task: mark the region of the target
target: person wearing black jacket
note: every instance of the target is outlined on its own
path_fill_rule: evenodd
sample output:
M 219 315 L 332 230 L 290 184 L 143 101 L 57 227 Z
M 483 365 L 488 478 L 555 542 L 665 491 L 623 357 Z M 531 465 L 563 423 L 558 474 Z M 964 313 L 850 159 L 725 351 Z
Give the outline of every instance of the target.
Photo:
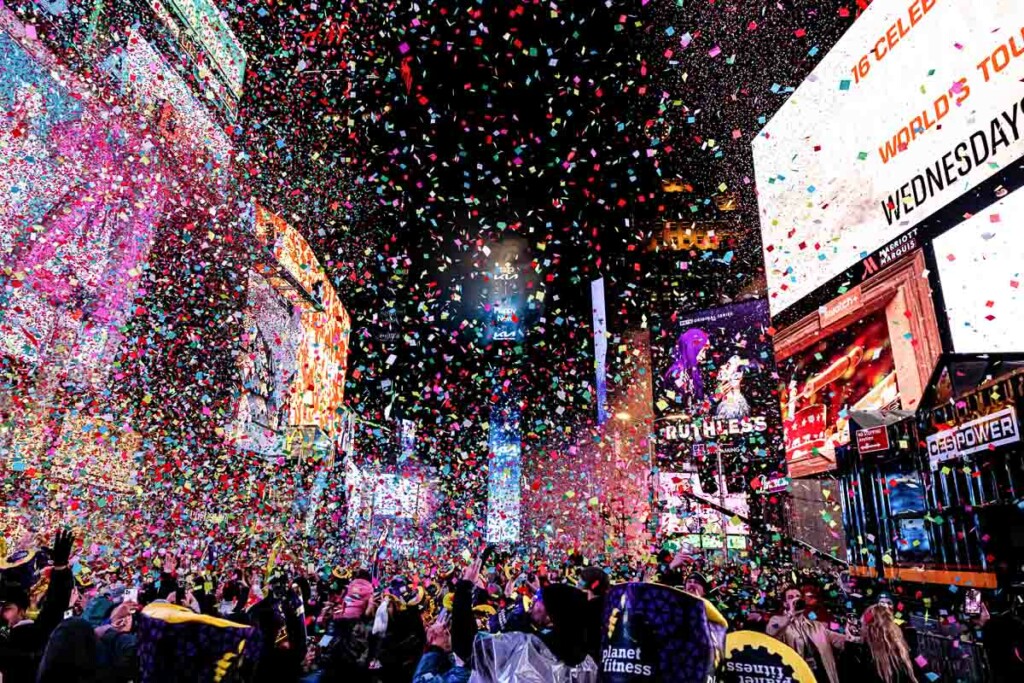
M 996 609 L 994 614 L 990 612 L 987 604 L 983 603 L 979 620 L 982 628 L 982 641 L 986 651 L 992 680 L 998 683 L 1008 683 L 1024 680 L 1024 620 L 1021 616 L 1021 603 L 1017 600 L 1023 591 L 1019 587 L 1015 587 L 1001 597 L 1005 603 L 1002 609 Z
M 72 533 L 66 530 L 57 531 L 51 556 L 53 564 L 50 570 L 49 585 L 43 599 L 38 617 L 34 621 L 26 617 L 30 602 L 28 593 L 24 587 L 13 585 L 5 586 L 0 601 L 2 601 L 2 617 L 8 630 L 7 635 L 0 643 L 0 670 L 4 683 L 31 683 L 35 680 L 38 663 L 50 636 L 62 620 L 70 604 L 73 585 L 73 576 L 68 564 L 74 540 Z
M 608 574 L 601 568 L 594 566 L 587 566 L 580 573 L 580 586 L 587 595 L 586 627 L 588 653 L 596 663 L 601 664 L 601 634 L 603 627 L 604 611 L 607 592 L 610 586 L 610 580 Z
M 505 619 L 499 618 L 491 620 L 490 629 L 494 632 L 519 631 L 536 635 L 559 661 L 571 667 L 578 665 L 587 658 L 587 630 L 586 626 L 587 604 L 586 594 L 575 587 L 559 583 L 553 583 L 544 587 L 534 601 L 528 613 L 518 609 Z M 472 593 L 479 576 L 482 560 L 478 558 L 463 572 L 463 579 L 457 584 L 454 596 L 451 623 L 452 647 L 455 654 L 464 662 L 470 662 L 477 631 L 476 621 L 472 611 Z

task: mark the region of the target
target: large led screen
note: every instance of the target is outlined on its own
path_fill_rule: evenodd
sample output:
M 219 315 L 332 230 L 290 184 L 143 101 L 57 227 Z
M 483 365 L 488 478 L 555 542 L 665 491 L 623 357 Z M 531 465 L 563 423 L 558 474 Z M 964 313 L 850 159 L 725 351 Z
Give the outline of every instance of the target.
M 875 0 L 752 142 L 772 314 L 778 313 L 884 245 L 1022 154 L 1024 129 L 1024 59 L 1012 57 L 1023 44 L 1024 4 L 1018 0 Z
M 238 365 L 241 390 L 233 433 L 237 446 L 243 449 L 268 455 L 279 454 L 284 450 L 283 436 L 289 423 L 288 412 L 292 386 L 297 374 L 297 352 L 303 338 L 301 310 L 293 301 L 259 273 L 251 273 L 242 340 L 244 347 L 238 358 Z
M 659 413 L 658 452 L 662 459 L 677 463 L 704 456 L 710 446 L 728 451 L 746 450 L 751 454 L 764 454 L 770 447 L 768 432 L 771 425 L 779 423 L 772 354 L 767 302 L 759 300 L 688 314 L 672 315 L 662 320 L 659 343 L 653 347 L 657 374 L 655 403 Z
M 277 263 L 315 301 L 315 305 L 305 304 L 301 315 L 302 337 L 296 353 L 296 376 L 291 388 L 289 419 L 292 426 L 315 426 L 334 437 L 340 432 L 351 319 L 312 249 L 299 232 L 280 217 L 258 205 L 256 211 L 256 231 L 271 247 Z
M 521 514 L 521 441 L 518 411 L 495 406 L 491 411 L 490 430 L 488 442 L 490 453 L 488 460 L 487 532 L 487 540 L 491 543 L 511 543 L 519 541 Z
M 52 370 L 60 367 L 74 383 L 97 385 L 105 379 L 120 340 L 152 241 L 154 226 L 159 220 L 167 197 L 162 162 L 151 152 L 145 163 L 132 161 L 153 145 L 96 107 L 85 107 L 75 96 L 74 83 L 57 71 L 50 73 L 5 33 L 0 32 L 0 106 L 6 114 L 0 121 L 0 260 L 0 355 Z
M 1024 190 L 1018 190 L 940 236 L 933 241 L 944 302 L 955 352 L 963 353 L 1024 352 L 1024 337 L 1021 333 L 1024 316 L 1024 197 Z
M 835 468 L 836 448 L 850 442 L 849 413 L 895 407 L 917 409 L 942 347 L 923 251 L 917 249 L 888 262 L 867 279 L 775 333 L 774 342 L 789 476 L 797 478 L 816 474 Z
M 885 312 L 879 311 L 834 334 L 823 338 L 800 353 L 780 363 L 780 376 L 787 379 L 781 390 L 788 459 L 791 476 L 800 476 L 814 462 L 816 467 L 834 464 L 836 447 L 850 442 L 849 412 L 895 406 L 898 396 L 894 361 Z

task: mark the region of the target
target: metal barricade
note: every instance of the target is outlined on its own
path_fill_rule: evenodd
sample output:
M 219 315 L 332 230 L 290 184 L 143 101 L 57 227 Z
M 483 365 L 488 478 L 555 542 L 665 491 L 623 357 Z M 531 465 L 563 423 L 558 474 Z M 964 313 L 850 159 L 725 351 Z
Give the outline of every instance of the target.
M 934 683 L 985 683 L 990 680 L 987 657 L 984 649 L 980 643 L 962 640 L 932 632 L 916 631 L 917 644 L 915 655 L 923 656 L 927 661 L 926 672 L 933 672 L 939 676 Z

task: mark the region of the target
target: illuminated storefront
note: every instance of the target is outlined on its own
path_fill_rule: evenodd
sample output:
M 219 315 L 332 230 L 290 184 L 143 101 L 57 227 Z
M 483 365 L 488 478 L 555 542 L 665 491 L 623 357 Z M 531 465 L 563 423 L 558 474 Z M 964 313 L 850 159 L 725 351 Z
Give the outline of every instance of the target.
M 1024 517 L 1020 505 L 1024 491 L 1024 446 L 1021 441 L 1020 411 L 1024 404 L 1024 362 L 984 360 L 949 354 L 938 365 L 935 381 L 919 412 L 853 413 L 854 442 L 840 450 L 839 480 L 844 503 L 844 524 L 849 541 L 849 558 L 855 574 L 931 583 L 969 585 L 987 589 L 1018 578 L 1024 565 Z

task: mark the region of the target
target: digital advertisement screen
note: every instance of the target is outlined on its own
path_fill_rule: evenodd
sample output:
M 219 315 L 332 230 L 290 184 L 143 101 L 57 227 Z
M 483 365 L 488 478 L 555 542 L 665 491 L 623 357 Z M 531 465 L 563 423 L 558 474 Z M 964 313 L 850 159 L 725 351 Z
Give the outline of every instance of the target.
M 312 249 L 301 234 L 280 217 L 257 205 L 256 210 L 256 231 L 271 247 L 278 264 L 288 272 L 317 303 L 316 307 L 305 302 L 301 313 L 302 339 L 296 354 L 296 377 L 291 388 L 290 423 L 295 426 L 315 426 L 334 437 L 340 432 L 348 354 L 348 342 L 351 329 L 350 318 Z
M 955 352 L 967 353 L 1024 352 L 1024 336 L 1021 332 L 1024 316 L 1024 190 L 1017 190 L 938 237 L 933 242 L 945 307 Z
M 912 411 L 919 406 L 943 347 L 924 252 L 918 246 L 916 232 L 911 230 L 909 241 L 901 237 L 889 252 L 889 259 L 877 259 L 874 272 L 806 315 L 775 330 L 774 346 L 785 437 L 788 476 L 797 478 L 825 472 L 835 467 L 836 447 L 850 442 L 849 412 L 896 407 Z
M 231 155 L 232 143 L 222 128 L 194 95 L 186 82 L 167 62 L 163 56 L 137 30 L 129 29 L 123 47 L 114 51 L 102 64 L 102 68 L 120 83 L 123 95 L 140 110 L 159 102 L 168 104 L 166 113 L 173 121 L 172 125 L 162 127 L 161 132 L 168 142 L 184 146 L 202 145 L 217 158 L 226 159 Z
M 775 315 L 886 244 L 1024 153 L 1024 129 L 1021 125 L 1024 59 L 1012 58 L 1021 49 L 1024 6 L 1019 0 L 875 0 L 762 130 L 752 144 L 771 311 Z
M 284 429 L 290 424 L 288 413 L 292 384 L 297 374 L 297 356 L 303 333 L 300 308 L 262 275 L 254 272 L 249 275 L 248 298 L 244 321 L 243 348 L 238 357 L 239 378 L 241 391 L 233 433 L 236 445 L 242 449 L 269 455 L 283 452 Z
M 778 361 L 781 399 L 785 433 L 787 466 L 791 477 L 800 477 L 835 468 L 835 447 L 848 443 L 850 438 L 849 417 L 850 410 L 872 410 L 894 405 L 898 398 L 896 371 L 885 310 L 879 310 L 816 341 L 796 354 Z
M 505 245 L 497 245 L 493 253 L 495 258 L 490 271 L 484 278 L 483 292 L 485 300 L 483 306 L 485 313 L 484 317 L 487 322 L 486 341 L 521 341 L 524 337 L 523 322 L 522 318 L 526 304 L 525 279 L 522 272 L 521 252 Z
M 688 314 L 671 315 L 662 318 L 659 342 L 652 345 L 655 371 L 655 405 L 661 416 L 657 432 L 659 457 L 671 464 L 705 456 L 711 447 L 742 455 L 737 451 L 745 449 L 755 454 L 766 455 L 770 449 L 768 430 L 779 422 L 771 338 L 767 332 L 769 323 L 767 302 L 759 300 Z
M 489 543 L 512 543 L 518 541 L 520 536 L 521 500 L 521 437 L 519 431 L 519 414 L 497 406 L 491 411 L 487 487 L 487 539 Z
M 703 485 L 698 472 L 659 472 L 657 485 L 659 501 L 666 511 L 662 516 L 661 525 L 666 528 L 679 529 L 671 533 L 705 533 L 722 533 L 723 528 L 727 534 L 749 534 L 749 526 L 734 515 L 728 515 L 706 503 L 713 503 L 743 517 L 749 517 L 749 507 L 747 495 L 741 492 L 730 492 L 724 479 L 712 487 Z
M 400 518 L 416 518 L 424 514 L 429 506 L 430 497 L 429 484 L 419 477 L 399 474 L 377 474 L 373 498 L 373 515 Z
M 72 382 L 97 386 L 104 381 L 120 342 L 121 329 L 128 318 L 164 203 L 166 182 L 159 176 L 164 167 L 155 160 L 123 166 L 124 178 L 111 175 L 110 166 L 141 151 L 148 143 L 133 129 L 107 119 L 75 98 L 74 83 L 61 82 L 0 30 L 0 103 L 5 113 L 0 124 L 0 240 L 0 261 L 4 266 L 0 291 L 0 353 L 30 364 L 61 368 Z
M 604 278 L 599 278 L 591 282 L 592 317 L 594 341 L 595 382 L 597 403 L 597 424 L 604 424 L 609 418 L 607 403 L 607 350 L 608 346 Z

